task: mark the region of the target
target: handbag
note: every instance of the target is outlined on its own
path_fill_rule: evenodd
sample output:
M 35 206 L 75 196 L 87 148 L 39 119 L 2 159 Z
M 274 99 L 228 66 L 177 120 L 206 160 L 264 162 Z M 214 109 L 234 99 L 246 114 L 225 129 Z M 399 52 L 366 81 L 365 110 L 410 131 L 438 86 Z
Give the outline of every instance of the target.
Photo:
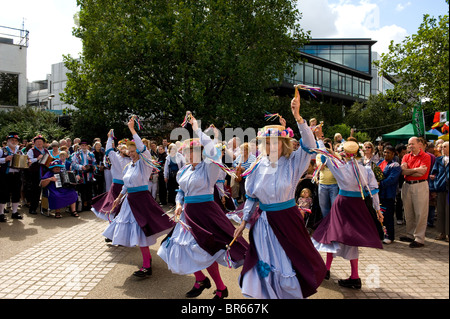
M 373 162 L 371 162 L 371 168 L 374 174 L 376 179 L 379 182 L 386 178 L 385 177 L 383 172 L 379 166 L 378 166 Z
M 379 236 L 380 240 L 383 240 L 384 238 L 384 232 L 383 227 L 381 223 L 378 219 L 376 210 L 373 207 L 373 203 L 372 198 L 369 194 L 368 196 L 365 196 L 364 201 L 366 205 L 374 223 Z

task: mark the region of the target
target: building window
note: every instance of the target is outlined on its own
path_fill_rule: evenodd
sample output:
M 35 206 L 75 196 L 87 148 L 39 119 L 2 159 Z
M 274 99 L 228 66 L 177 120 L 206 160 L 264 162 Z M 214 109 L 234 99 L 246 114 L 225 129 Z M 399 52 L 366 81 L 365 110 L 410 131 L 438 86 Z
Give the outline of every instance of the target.
M 365 53 L 357 53 L 356 56 L 356 69 L 363 72 L 369 72 L 369 53 L 367 52 Z
M 19 75 L 10 73 L 0 72 L 0 105 L 11 106 L 18 106 L 18 86 L 19 80 L 18 82 Z
M 330 70 L 325 68 L 323 70 L 323 77 L 322 75 L 323 80 L 322 85 L 322 89 L 326 91 L 330 91 Z
M 314 70 L 312 64 L 308 63 L 305 63 L 304 68 L 304 83 L 308 85 L 313 85 L 314 77 Z

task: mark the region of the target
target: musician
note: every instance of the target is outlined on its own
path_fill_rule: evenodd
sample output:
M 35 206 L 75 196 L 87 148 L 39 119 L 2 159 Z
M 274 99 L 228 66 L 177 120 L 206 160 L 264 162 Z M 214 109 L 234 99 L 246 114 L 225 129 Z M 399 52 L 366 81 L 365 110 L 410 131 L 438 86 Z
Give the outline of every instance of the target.
M 12 206 L 12 219 L 20 219 L 24 218 L 17 212 L 21 196 L 21 173 L 19 169 L 12 168 L 11 166 L 14 154 L 24 155 L 19 149 L 19 137 L 17 133 L 11 132 L 6 138 L 7 145 L 0 149 L 0 222 L 5 222 L 6 218 L 4 215 L 5 204 L 11 200 Z
M 42 187 L 46 187 L 48 191 L 48 201 L 50 210 L 55 210 L 55 218 L 61 218 L 60 209 L 65 207 L 70 206 L 71 212 L 71 216 L 75 217 L 79 217 L 76 211 L 76 202 L 78 198 L 78 195 L 75 188 L 71 187 L 67 188 L 61 186 L 60 188 L 56 183 L 58 178 L 54 175 L 61 173 L 64 166 L 60 160 L 56 160 L 50 163 L 49 169 L 51 169 L 42 177 L 41 184 Z
M 36 210 L 37 210 L 39 203 L 41 193 L 41 189 L 40 182 L 41 178 L 47 171 L 47 167 L 38 162 L 43 158 L 44 155 L 49 154 L 48 150 L 44 146 L 46 139 L 41 135 L 37 135 L 33 140 L 34 146 L 27 153 L 29 159 L 30 165 L 29 169 L 31 186 L 30 191 L 30 201 L 29 214 L 37 214 Z
M 72 157 L 72 168 L 80 178 L 79 189 L 80 194 L 83 205 L 82 210 L 91 210 L 91 206 L 93 194 L 93 183 L 95 182 L 94 173 L 97 168 L 97 164 L 94 153 L 89 150 L 89 146 L 87 140 L 81 140 L 80 144 L 80 150 L 74 153 Z

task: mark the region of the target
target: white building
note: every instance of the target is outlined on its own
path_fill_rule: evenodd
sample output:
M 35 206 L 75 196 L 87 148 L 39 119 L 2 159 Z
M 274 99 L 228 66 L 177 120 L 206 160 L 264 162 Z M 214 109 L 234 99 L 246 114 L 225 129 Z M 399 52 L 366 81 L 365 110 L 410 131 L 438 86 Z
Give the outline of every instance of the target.
M 0 109 L 11 109 L 12 107 L 23 106 L 27 103 L 27 79 L 26 75 L 27 67 L 27 63 L 28 31 L 24 30 L 0 26 Z
M 59 62 L 61 63 L 52 64 L 51 69 L 51 73 L 49 76 L 49 82 L 48 80 L 49 88 L 49 95 L 54 96 L 51 100 L 49 110 L 50 110 L 61 115 L 64 109 L 74 109 L 74 106 L 64 103 L 61 99 L 60 94 L 64 92 L 68 79 L 66 74 L 70 71 L 65 67 L 64 62 Z
M 61 99 L 60 94 L 64 92 L 68 79 L 66 74 L 70 71 L 65 66 L 63 62 L 52 64 L 51 69 L 51 73 L 46 75 L 46 80 L 35 81 L 28 84 L 28 104 L 38 106 L 49 111 L 59 114 L 63 114 L 64 109 L 74 109 L 73 105 L 65 104 Z
M 372 52 L 372 62 L 371 64 L 372 72 L 371 94 L 374 95 L 381 93 L 385 94 L 387 90 L 395 88 L 394 87 L 393 80 L 392 81 L 389 79 L 385 77 L 379 75 L 379 68 L 374 65 L 373 62 L 379 60 L 380 56 L 377 52 L 373 51 Z

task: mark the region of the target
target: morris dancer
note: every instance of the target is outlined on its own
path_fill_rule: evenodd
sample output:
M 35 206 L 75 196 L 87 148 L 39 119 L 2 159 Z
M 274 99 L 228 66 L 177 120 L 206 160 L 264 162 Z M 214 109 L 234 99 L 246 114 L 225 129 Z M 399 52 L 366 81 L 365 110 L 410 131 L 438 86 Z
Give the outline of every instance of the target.
M 332 205 L 330 213 L 324 217 L 312 236 L 313 242 L 318 251 L 327 253 L 326 263 L 327 271 L 326 280 L 330 277 L 331 264 L 334 256 L 340 256 L 345 259 L 350 260 L 351 270 L 350 278 L 338 280 L 340 286 L 357 289 L 361 289 L 361 280 L 358 273 L 358 246 L 377 248 L 383 249 L 381 239 L 367 205 L 363 199 L 373 197 L 373 204 L 378 218 L 381 222 L 384 218 L 380 210 L 378 194 L 378 183 L 370 167 L 365 167 L 356 159 L 360 157 L 358 142 L 348 141 L 343 144 L 344 152 L 340 154 L 345 161 L 343 165 L 333 164 L 330 158 L 322 157 L 322 162 L 326 164 L 336 179 L 339 187 L 339 193 Z M 319 140 L 319 147 L 325 149 L 323 142 Z
M 11 217 L 14 219 L 20 219 L 24 218 L 18 213 L 18 208 L 21 196 L 21 187 L 22 183 L 20 170 L 12 167 L 11 166 L 14 154 L 24 155 L 19 149 L 19 137 L 17 133 L 12 132 L 6 137 L 7 145 L 0 149 L 0 218 L 0 222 L 5 222 L 6 218 L 4 214 L 4 210 L 6 203 L 11 201 L 12 207 L 12 213 Z
M 304 148 L 315 147 L 315 140 L 312 132 L 299 113 L 300 105 L 300 97 L 296 96 L 291 103 L 292 113 L 296 121 L 302 137 L 301 143 L 302 147 L 294 152 L 291 142 L 292 130 L 282 125 L 275 125 L 267 126 L 258 133 L 257 139 L 262 141 L 261 150 L 263 155 L 257 163 L 248 169 L 252 172 L 245 171 L 244 175 L 248 174 L 245 186 L 247 199 L 245 203 L 243 221 L 236 231 L 235 236 L 240 236 L 250 220 L 257 220 L 251 226 L 249 235 L 250 245 L 239 281 L 243 296 L 262 299 L 286 299 L 305 298 L 315 293 L 325 276 L 326 270 L 324 262 L 312 243 L 303 219 L 296 205 L 294 196 L 297 183 L 310 164 L 311 155 Z M 260 213 L 259 219 L 251 216 Z M 259 201 L 259 208 L 258 213 L 256 208 Z M 285 120 L 279 119 L 284 124 Z
M 94 173 L 97 168 L 98 163 L 96 162 L 95 155 L 89 150 L 89 146 L 87 140 L 81 140 L 80 145 L 81 149 L 76 152 L 72 155 L 72 167 L 76 172 L 80 178 L 80 183 L 79 181 L 78 187 L 82 203 L 82 211 L 91 210 L 92 197 L 93 191 L 93 184 L 95 180 Z
M 40 181 L 43 174 L 49 170 L 45 166 L 40 164 L 39 162 L 42 158 L 44 156 L 50 152 L 43 146 L 46 140 L 42 135 L 38 135 L 33 139 L 34 147 L 28 150 L 27 154 L 29 161 L 31 164 L 29 169 L 30 171 L 30 180 L 31 184 L 30 193 L 30 201 L 29 214 L 37 214 L 36 210 L 38 209 L 40 199 L 41 191 Z
M 113 141 L 112 130 L 108 131 L 108 138 L 106 146 L 106 152 L 105 156 L 108 156 L 111 165 L 112 185 L 109 190 L 109 191 L 97 196 L 92 199 L 92 206 L 91 211 L 95 213 L 97 217 L 106 220 L 111 221 L 120 210 L 120 206 L 115 208 L 115 212 L 111 212 L 114 200 L 118 197 L 122 189 L 124 183 L 123 178 L 123 173 L 125 166 L 129 164 L 131 160 L 127 153 L 127 148 L 126 144 L 119 144 L 118 151 L 114 151 L 112 145 Z
M 177 175 L 177 181 L 179 185 L 179 191 L 176 198 L 175 218 L 179 218 L 177 224 L 173 230 L 163 241 L 158 251 L 158 255 L 168 264 L 168 268 L 174 273 L 181 274 L 195 274 L 195 285 L 186 295 L 187 299 L 199 296 L 204 289 L 209 289 L 211 285 L 210 279 L 203 274 L 202 270 L 206 268 L 216 286 L 214 299 L 222 299 L 228 296 L 228 290 L 221 278 L 218 265 L 219 263 L 225 266 L 238 267 L 242 264 L 248 245 L 243 238 L 236 239 L 228 252 L 226 246 L 232 242 L 235 228 L 214 200 L 214 188 L 222 168 L 216 164 L 221 162 L 221 150 L 216 148 L 213 141 L 201 131 L 195 118 L 191 115 L 190 122 L 194 131 L 200 139 L 186 140 L 184 143 L 183 152 L 187 158 L 189 163 L 180 170 Z M 202 161 L 202 148 L 206 159 Z M 214 158 L 216 163 L 212 162 Z
M 113 245 L 120 245 L 128 247 L 139 246 L 143 257 L 143 266 L 132 275 L 139 277 L 146 277 L 152 275 L 151 260 L 151 256 L 149 246 L 155 244 L 158 237 L 169 232 L 173 228 L 173 224 L 153 198 L 150 193 L 148 187 L 148 181 L 151 173 L 154 167 L 150 161 L 150 152 L 144 145 L 141 139 L 134 129 L 134 116 L 128 121 L 128 126 L 133 137 L 134 141 L 127 142 L 128 151 L 131 161 L 124 169 L 123 174 L 123 180 L 124 184 L 120 193 L 113 203 L 113 210 L 122 202 L 119 212 L 106 229 L 103 234 L 107 238 L 111 239 Z

